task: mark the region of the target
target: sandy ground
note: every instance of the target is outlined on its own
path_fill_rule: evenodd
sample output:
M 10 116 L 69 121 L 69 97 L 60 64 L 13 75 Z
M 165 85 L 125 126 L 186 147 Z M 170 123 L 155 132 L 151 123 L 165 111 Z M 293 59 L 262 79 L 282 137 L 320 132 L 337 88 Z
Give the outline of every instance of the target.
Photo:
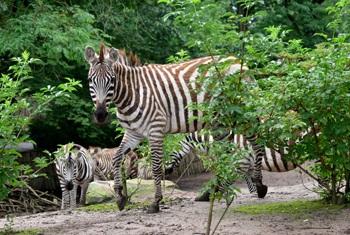
M 169 234 L 173 235 L 202 234 L 206 232 L 209 203 L 193 201 L 203 183 L 207 181 L 212 175 L 208 173 L 178 181 L 179 189 L 174 191 L 170 196 L 173 200 L 162 205 L 160 213 L 148 215 L 144 209 L 133 209 L 126 211 L 91 212 L 74 210 L 70 211 L 56 211 L 15 217 L 12 228 L 17 229 L 35 228 L 43 230 L 43 234 L 75 234 L 121 234 L 134 235 Z M 230 211 L 230 209 L 240 205 L 247 205 L 304 199 L 311 200 L 319 197 L 311 191 L 315 184 L 296 171 L 285 173 L 264 173 L 264 181 L 269 187 L 269 192 L 263 200 L 249 194 L 244 182 L 237 182 L 236 186 L 241 187 L 242 192 L 234 202 L 216 230 L 215 234 L 315 234 L 350 234 L 350 207 L 337 212 L 319 212 L 306 213 L 301 216 L 293 216 L 284 214 L 276 215 L 249 215 Z M 226 206 L 224 201 L 215 204 L 213 217 L 212 228 L 215 227 Z M 4 227 L 6 220 L 0 219 L 0 228 Z

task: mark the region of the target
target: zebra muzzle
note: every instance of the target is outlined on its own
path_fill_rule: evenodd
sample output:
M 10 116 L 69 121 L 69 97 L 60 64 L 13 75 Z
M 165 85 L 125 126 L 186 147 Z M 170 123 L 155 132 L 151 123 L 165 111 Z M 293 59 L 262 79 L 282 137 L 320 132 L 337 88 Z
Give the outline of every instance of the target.
M 108 112 L 106 106 L 100 103 L 97 106 L 96 111 L 95 109 L 94 115 L 95 119 L 97 122 L 102 124 L 106 122 L 108 116 Z
M 73 181 L 67 181 L 65 185 L 65 188 L 70 191 L 71 190 L 72 190 L 74 186 Z

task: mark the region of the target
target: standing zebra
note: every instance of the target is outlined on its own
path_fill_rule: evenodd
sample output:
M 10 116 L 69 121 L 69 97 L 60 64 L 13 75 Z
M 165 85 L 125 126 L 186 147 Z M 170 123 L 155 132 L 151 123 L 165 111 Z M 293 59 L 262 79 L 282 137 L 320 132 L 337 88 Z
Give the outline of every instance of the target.
M 195 80 L 201 75 L 197 67 L 201 65 L 216 63 L 223 61 L 232 61 L 231 65 L 226 68 L 221 74 L 232 74 L 236 72 L 247 70 L 247 68 L 236 62 L 236 57 L 229 57 L 224 60 L 218 61 L 212 57 L 205 57 L 184 62 L 164 65 L 152 64 L 141 66 L 133 60 L 127 58 L 115 48 L 110 49 L 101 44 L 100 51 L 98 55 L 90 45 L 85 48 L 85 59 L 91 64 L 88 76 L 90 93 L 96 109 L 94 113 L 95 118 L 98 123 L 104 123 L 108 115 L 107 107 L 112 102 L 117 106 L 117 117 L 120 124 L 126 131 L 118 150 L 114 158 L 115 183 L 114 188 L 116 193 L 117 203 L 120 210 L 124 209 L 127 199 L 122 193 L 121 172 L 121 163 L 124 156 L 136 147 L 143 139 L 148 138 L 152 153 L 152 168 L 156 190 L 154 200 L 150 205 L 147 211 L 149 213 L 155 213 L 159 211 L 159 203 L 162 199 L 161 183 L 163 142 L 164 134 L 169 133 L 188 133 L 201 130 L 205 124 L 201 122 L 202 115 L 201 111 L 185 108 L 193 102 L 198 104 L 210 98 L 207 93 L 201 92 L 196 93 L 192 90 L 201 86 Z
M 89 146 L 88 151 L 90 153 L 96 167 L 95 169 L 94 180 L 107 180 L 114 179 L 113 161 L 113 157 L 118 149 L 120 147 L 110 148 L 104 148 L 93 146 Z M 131 151 L 126 155 L 125 159 L 126 163 L 131 161 L 132 162 L 137 160 L 138 158 L 137 154 L 133 151 Z M 126 167 L 127 171 L 127 174 L 129 178 L 136 178 L 137 176 L 137 168 L 136 170 L 132 167 Z
M 238 166 L 237 171 L 239 173 L 244 173 L 244 177 L 250 192 L 253 193 L 257 193 L 259 198 L 264 198 L 266 194 L 268 189 L 266 185 L 262 185 L 258 191 L 254 179 L 254 172 L 259 173 L 255 177 L 262 180 L 261 167 L 265 162 L 268 158 L 262 158 L 264 155 L 262 148 L 257 145 L 256 142 L 257 135 L 252 135 L 248 137 L 238 134 L 232 134 L 232 131 L 221 136 L 220 140 L 226 139 L 231 141 L 235 143 L 237 147 L 243 150 L 248 150 L 250 154 L 246 154 L 243 158 L 238 160 L 237 163 Z M 172 173 L 174 167 L 178 167 L 183 158 L 187 156 L 192 149 L 196 149 L 203 153 L 207 153 L 208 148 L 205 144 L 219 139 L 206 135 L 199 135 L 198 132 L 195 132 L 185 136 L 185 138 L 178 144 L 183 148 L 170 154 L 172 158 L 172 162 L 165 166 L 165 173 L 168 174 Z M 210 193 L 206 192 L 204 199 L 196 198 L 196 201 L 200 201 L 209 199 L 209 194 Z M 229 182 L 222 182 L 222 186 L 227 185 Z M 261 162 L 256 163 L 257 160 Z
M 81 188 L 81 194 L 79 202 L 80 204 L 84 205 L 86 200 L 86 194 L 89 184 L 93 179 L 94 171 L 94 167 L 93 162 L 87 150 L 81 146 L 77 144 L 65 144 L 61 149 L 65 155 L 57 157 L 55 162 L 56 166 L 56 172 L 58 176 L 60 182 L 60 186 L 62 191 L 62 204 L 61 209 L 74 208 L 76 207 L 76 201 L 77 189 L 79 185 Z
M 285 157 L 286 152 L 282 152 L 279 150 L 273 148 L 269 148 L 265 146 L 258 149 L 263 149 L 261 151 L 257 150 L 253 151 L 252 146 L 254 142 L 253 136 L 251 137 L 246 137 L 240 134 L 235 134 L 231 136 L 227 136 L 227 138 L 231 138 L 231 141 L 238 144 L 239 148 L 246 150 L 250 150 L 252 155 L 257 153 L 255 152 L 260 152 L 263 156 L 262 158 L 261 169 L 266 171 L 273 172 L 286 172 L 295 169 L 297 166 L 291 161 L 287 161 Z M 166 165 L 165 169 L 167 174 L 172 173 L 174 167 L 178 167 L 183 158 L 187 156 L 191 150 L 195 148 L 201 152 L 206 152 L 209 150 L 201 143 L 209 142 L 213 140 L 211 136 L 209 137 L 205 135 L 199 136 L 198 132 L 194 132 L 186 136 L 179 144 L 183 148 L 170 154 L 172 158 L 172 162 Z M 252 158 L 247 155 L 244 162 L 242 162 L 243 166 L 248 166 L 249 164 L 249 168 L 254 167 L 254 164 L 251 164 L 251 161 L 254 161 L 255 157 Z M 246 173 L 246 170 L 241 171 Z M 247 167 L 243 168 L 248 169 Z
M 254 140 L 253 141 L 241 134 L 235 134 L 228 137 L 240 148 L 246 150 L 250 150 L 250 154 L 247 154 L 243 159 L 239 160 L 239 166 L 238 171 L 245 174 L 244 176 L 250 193 L 256 193 L 256 187 L 252 179 L 252 174 L 256 166 L 255 159 L 260 159 L 253 155 L 258 154 L 262 156 L 261 166 L 260 173 L 262 169 L 269 172 L 287 172 L 297 168 L 297 164 L 290 160 L 288 161 L 285 156 L 288 152 L 288 147 L 301 141 L 299 140 L 295 141 L 288 141 L 289 143 L 286 148 L 270 148 L 266 146 L 258 147 L 258 149 L 253 150 Z M 208 150 L 202 143 L 213 141 L 213 137 L 204 135 L 199 136 L 197 132 L 194 132 L 184 138 L 179 144 L 181 145 L 182 149 L 171 154 L 172 162 L 166 165 L 166 174 L 170 174 L 173 170 L 174 167 L 178 167 L 183 158 L 186 157 L 193 148 L 199 148 L 198 150 L 202 152 L 207 152 Z M 196 201 L 209 201 L 209 192 L 205 192 L 202 196 L 196 198 Z M 295 133 L 297 137 L 302 137 L 310 133 L 310 128 L 309 130 L 301 133 Z M 263 198 L 267 192 L 267 186 L 266 191 L 258 192 L 258 197 Z M 262 175 L 258 177 L 262 179 Z M 227 182 L 223 182 L 225 185 Z

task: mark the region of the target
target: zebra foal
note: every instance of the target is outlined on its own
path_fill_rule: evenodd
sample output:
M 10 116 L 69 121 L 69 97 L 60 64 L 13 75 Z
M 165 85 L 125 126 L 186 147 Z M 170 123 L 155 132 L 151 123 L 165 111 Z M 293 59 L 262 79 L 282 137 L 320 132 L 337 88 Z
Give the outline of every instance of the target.
M 163 139 L 165 133 L 188 133 L 201 130 L 204 125 L 201 121 L 203 114 L 199 111 L 185 108 L 193 102 L 198 104 L 210 98 L 207 93 L 201 92 L 197 93 L 192 90 L 201 86 L 194 81 L 201 75 L 197 66 L 219 62 L 210 56 L 179 63 L 162 65 L 156 64 L 150 64 L 146 66 L 142 66 L 135 60 L 128 58 L 115 48 L 108 48 L 101 44 L 99 54 L 96 54 L 93 48 L 88 45 L 85 49 L 85 58 L 90 64 L 88 76 L 90 93 L 96 109 L 94 113 L 95 118 L 98 123 L 104 123 L 108 115 L 107 106 L 113 102 L 117 108 L 117 117 L 120 124 L 126 131 L 113 160 L 115 179 L 114 189 L 116 193 L 117 203 L 120 210 L 124 209 L 127 200 L 122 192 L 121 173 L 120 169 L 123 157 L 136 147 L 143 139 L 148 138 L 151 147 L 152 157 L 152 169 L 156 189 L 154 200 L 148 208 L 147 213 L 155 213 L 159 211 L 159 203 L 163 197 L 161 191 Z M 236 62 L 236 57 L 229 57 L 222 61 L 233 61 L 223 73 L 230 74 L 249 69 Z
M 92 160 L 86 149 L 81 146 L 77 144 L 67 144 L 62 146 L 59 152 L 63 152 L 63 155 L 57 157 L 55 162 L 56 168 L 56 172 L 58 176 L 62 193 L 62 203 L 61 208 L 62 210 L 70 208 L 72 209 L 76 207 L 76 201 L 77 189 L 79 185 L 81 188 L 81 194 L 79 202 L 81 205 L 85 205 L 86 198 L 86 194 L 88 187 L 90 183 L 93 179 L 94 171 L 94 165 Z

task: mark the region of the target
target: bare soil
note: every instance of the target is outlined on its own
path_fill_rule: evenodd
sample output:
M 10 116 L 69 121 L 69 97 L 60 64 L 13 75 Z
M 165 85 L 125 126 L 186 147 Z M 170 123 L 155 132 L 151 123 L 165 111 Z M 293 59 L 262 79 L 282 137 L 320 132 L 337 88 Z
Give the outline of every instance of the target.
M 179 188 L 170 195 L 171 201 L 161 205 L 161 211 L 157 214 L 147 214 L 145 209 L 133 209 L 126 211 L 113 211 L 97 212 L 73 210 L 69 211 L 57 211 L 18 216 L 13 221 L 12 228 L 17 230 L 31 228 L 43 230 L 43 234 L 75 234 L 121 234 L 134 235 L 169 234 L 173 235 L 204 234 L 207 226 L 209 202 L 195 202 L 194 199 L 202 185 L 213 175 L 206 173 L 197 176 L 183 179 L 178 183 Z M 266 214 L 260 215 L 251 215 L 229 211 L 218 226 L 215 234 L 312 234 L 350 234 L 350 208 L 346 208 L 336 212 L 322 211 L 309 212 L 299 216 L 287 214 L 270 215 Z M 248 205 L 296 200 L 309 200 L 318 199 L 318 195 L 310 190 L 317 185 L 297 171 L 283 173 L 264 173 L 264 182 L 270 187 L 267 196 L 263 199 L 258 199 L 255 195 L 250 195 L 244 182 L 237 182 L 236 185 L 241 188 L 242 192 L 231 206 L 231 208 L 241 205 Z M 223 201 L 215 204 L 213 216 L 212 228 L 215 227 L 227 204 Z M 6 219 L 0 219 L 0 229 L 7 223 Z M 151 199 L 154 195 L 150 195 L 145 200 Z

